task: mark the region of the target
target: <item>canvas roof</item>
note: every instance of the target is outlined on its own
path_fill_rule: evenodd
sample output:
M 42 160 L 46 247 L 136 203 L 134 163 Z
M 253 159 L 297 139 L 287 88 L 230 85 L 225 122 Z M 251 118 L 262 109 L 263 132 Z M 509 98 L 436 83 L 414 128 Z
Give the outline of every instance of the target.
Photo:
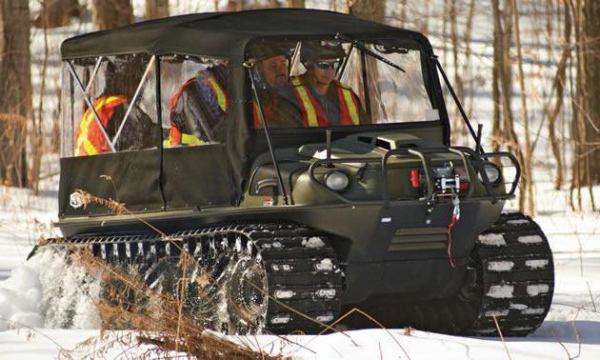
M 301 37 L 321 37 L 330 36 L 340 33 L 346 36 L 358 37 L 389 36 L 415 39 L 429 47 L 428 41 L 419 33 L 357 18 L 351 15 L 327 11 L 303 9 L 267 9 L 261 10 L 237 12 L 203 13 L 178 16 L 137 23 L 115 29 L 90 33 L 70 38 L 62 42 L 61 51 L 62 59 L 69 59 L 103 55 L 104 56 L 143 52 L 154 55 L 169 54 L 173 53 L 224 58 L 234 61 L 243 61 L 246 47 L 249 43 L 257 39 L 277 38 L 281 39 Z

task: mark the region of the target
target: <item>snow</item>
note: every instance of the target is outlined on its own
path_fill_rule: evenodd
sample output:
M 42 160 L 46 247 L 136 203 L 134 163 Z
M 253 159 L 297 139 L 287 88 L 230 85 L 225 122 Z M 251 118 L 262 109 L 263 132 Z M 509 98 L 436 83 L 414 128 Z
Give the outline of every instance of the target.
M 549 263 L 549 261 L 544 259 L 540 260 L 527 260 L 525 261 L 525 265 L 532 269 L 542 269 L 547 267 Z
M 326 245 L 325 244 L 321 238 L 317 237 L 310 237 L 307 241 L 306 239 L 302 241 L 302 245 L 307 248 L 315 249 L 319 249 Z
M 536 284 L 534 285 L 528 285 L 526 289 L 527 292 L 529 296 L 536 296 L 542 293 L 546 293 L 549 292 L 549 285 L 545 284 Z
M 491 285 L 487 293 L 488 296 L 495 298 L 511 298 L 513 297 L 514 287 L 513 285 Z
M 494 310 L 486 311 L 485 316 L 488 317 L 501 317 L 506 316 L 508 315 L 510 310 L 508 309 L 504 309 L 500 310 Z
M 518 242 L 525 244 L 541 243 L 544 240 L 538 235 L 533 235 L 529 236 L 521 236 L 517 238 Z
M 334 289 L 318 289 L 315 295 L 320 298 L 325 298 L 330 299 L 334 298 L 336 294 L 336 290 Z
M 534 177 L 538 215 L 534 219 L 546 233 L 553 251 L 556 280 L 552 306 L 542 326 L 527 338 L 510 338 L 504 343 L 496 338 L 457 337 L 411 329 L 377 329 L 346 331 L 322 336 L 293 335 L 282 337 L 264 335 L 253 337 L 226 337 L 234 342 L 243 339 L 272 354 L 290 356 L 299 359 L 340 359 L 393 358 L 429 359 L 434 358 L 469 359 L 505 359 L 509 357 L 516 359 L 600 359 L 600 214 L 587 211 L 577 213 L 570 210 L 568 189 L 555 191 L 551 181 L 554 170 L 547 162 L 552 156 L 547 137 L 547 130 L 539 124 L 542 100 L 531 104 L 532 129 L 542 129 L 535 155 L 536 167 Z M 92 299 L 99 291 L 97 283 L 89 282 L 86 292 L 68 286 L 69 281 L 78 281 L 84 274 L 74 271 L 64 276 L 66 259 L 46 252 L 26 263 L 25 259 L 42 233 L 46 237 L 57 234 L 49 222 L 56 218 L 58 184 L 59 161 L 55 154 L 46 154 L 42 174 L 46 175 L 39 195 L 35 196 L 28 190 L 0 187 L 0 359 L 99 358 L 138 358 L 152 347 L 136 344 L 136 332 L 107 331 L 102 338 L 99 329 L 99 318 Z M 480 87 L 487 90 L 491 82 L 490 67 L 492 63 L 490 9 L 478 6 L 472 49 L 474 59 L 471 64 Z M 91 30 L 90 22 L 83 22 L 49 32 L 50 63 L 57 63 L 57 49 L 64 38 Z M 36 106 L 40 95 L 39 77 L 43 53 L 43 37 L 40 30 L 32 30 L 34 102 Z M 544 87 L 553 76 L 554 68 L 536 68 L 538 60 L 531 58 L 525 64 L 525 72 L 541 74 L 528 82 L 528 90 L 533 93 Z M 473 103 L 472 118 L 475 122 L 485 122 L 492 118 L 492 98 L 478 93 L 469 103 Z M 214 1 L 191 2 L 185 1 L 170 1 L 173 14 L 212 10 Z M 59 68 L 50 66 L 44 97 L 53 101 L 60 84 Z M 450 40 L 441 38 L 440 20 L 431 19 L 430 38 L 439 54 L 443 55 L 442 46 L 450 47 Z M 493 246 L 507 245 L 502 234 L 486 234 L 478 238 L 482 244 Z M 508 283 L 488 289 L 496 297 L 511 298 L 514 290 Z M 48 121 L 56 116 L 57 102 L 45 101 L 43 117 Z M 423 4 L 417 4 L 407 27 L 418 27 Z M 527 291 L 532 296 L 549 291 L 548 284 L 530 284 Z M 539 313 L 540 309 L 513 302 L 509 309 L 528 313 Z M 134 0 L 134 12 L 138 20 L 143 14 L 143 0 Z M 525 265 L 533 269 L 548 265 L 542 260 L 531 259 Z M 539 243 L 541 237 L 519 237 L 521 243 Z M 516 132 L 523 136 L 523 124 L 517 115 Z M 322 2 L 308 0 L 307 4 L 314 7 L 327 8 Z M 479 331 L 483 335 L 496 336 L 496 328 Z M 66 315 L 69 303 L 75 304 L 75 315 Z M 70 321 L 71 330 L 52 328 Z M 544 57 L 548 49 L 534 50 L 529 52 Z M 513 101 L 513 114 L 519 114 L 519 101 Z M 521 24 L 525 30 L 536 25 L 524 20 Z M 590 202 L 586 191 L 582 193 L 584 207 Z M 490 125 L 484 131 L 485 141 L 489 143 Z M 497 309 L 493 315 L 501 316 L 508 309 Z M 319 242 L 308 239 L 305 245 L 314 246 Z M 445 8 L 437 0 L 431 7 Z M 595 187 L 596 199 L 600 198 L 600 187 Z M 446 71 L 451 74 L 454 66 L 447 64 Z M 97 352 L 103 345 L 107 348 L 100 356 Z M 514 209 L 518 202 L 512 201 L 507 205 Z M 517 85 L 513 96 L 519 96 Z M 39 1 L 33 1 L 32 6 L 39 6 Z M 567 108 L 565 117 L 572 116 Z M 338 1 L 338 9 L 342 9 L 342 2 Z M 516 226 L 522 220 L 512 220 Z M 218 5 L 223 7 L 225 1 L 221 0 Z M 283 317 L 272 320 L 286 321 Z
M 315 265 L 317 271 L 325 272 L 330 271 L 332 271 L 334 267 L 333 263 L 331 259 L 325 258 L 327 259 L 322 259 L 319 263 Z
M 291 298 L 296 294 L 294 291 L 290 290 L 276 290 L 273 296 L 277 299 L 287 299 Z
M 511 309 L 520 310 L 524 310 L 528 308 L 528 306 L 523 304 L 513 303 L 511 303 L 510 306 Z
M 512 225 L 517 225 L 528 224 L 529 222 L 529 220 L 521 219 L 517 219 L 519 220 L 511 220 L 507 221 L 507 224 Z
M 510 261 L 492 261 L 488 263 L 488 270 L 498 272 L 503 272 L 510 271 L 514 266 L 514 262 Z
M 283 315 L 285 316 L 278 316 L 271 319 L 271 323 L 274 324 L 284 324 L 288 323 L 291 319 L 291 316 L 287 315 Z
M 506 245 L 505 239 L 504 238 L 502 234 L 499 234 L 492 233 L 488 234 L 484 234 L 479 236 L 479 241 L 483 244 L 493 246 L 501 246 Z

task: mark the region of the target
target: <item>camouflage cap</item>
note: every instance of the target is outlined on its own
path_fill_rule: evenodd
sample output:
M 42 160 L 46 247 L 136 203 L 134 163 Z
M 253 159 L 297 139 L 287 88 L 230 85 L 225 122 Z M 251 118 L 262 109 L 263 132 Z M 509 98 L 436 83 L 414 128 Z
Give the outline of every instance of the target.
M 266 60 L 278 56 L 284 56 L 288 58 L 289 54 L 284 47 L 278 44 L 270 43 L 260 43 L 252 46 L 250 52 L 251 57 L 259 61 Z
M 346 57 L 346 53 L 340 43 L 322 42 L 318 43 L 308 43 L 303 46 L 301 52 L 301 56 L 302 62 L 309 65 L 319 60 L 332 59 L 341 59 Z

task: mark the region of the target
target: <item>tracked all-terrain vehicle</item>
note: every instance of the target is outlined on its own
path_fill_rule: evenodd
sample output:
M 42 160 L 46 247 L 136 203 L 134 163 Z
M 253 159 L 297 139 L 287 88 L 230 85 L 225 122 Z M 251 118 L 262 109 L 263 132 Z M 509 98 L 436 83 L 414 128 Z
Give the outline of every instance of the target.
M 172 17 L 70 38 L 63 43 L 62 148 L 58 225 L 65 238 L 47 240 L 42 247 L 66 248 L 64 244 L 90 249 L 93 255 L 115 266 L 136 272 L 152 287 L 162 278 L 161 292 L 174 292 L 177 281 L 187 282 L 185 310 L 217 328 L 240 333 L 266 331 L 278 333 L 319 330 L 356 306 L 390 327 L 406 326 L 458 334 L 497 335 L 496 320 L 504 336 L 528 335 L 541 324 L 550 307 L 554 284 L 553 263 L 548 241 L 538 225 L 522 213 L 501 213 L 506 201 L 514 197 L 520 175 L 519 164 L 511 153 L 486 153 L 481 144 L 481 128 L 474 129 L 464 115 L 472 139 L 470 147 L 450 144 L 450 123 L 443 96 L 442 80 L 465 115 L 427 39 L 421 34 L 326 11 L 283 9 L 227 13 L 212 13 Z M 320 123 L 309 85 L 298 80 L 307 74 L 304 48 L 336 47 L 336 63 L 316 65 L 334 70 L 339 97 L 326 111 L 329 121 Z M 181 281 L 180 252 L 190 252 L 197 263 L 196 271 Z M 123 204 L 126 212 L 107 208 L 105 203 L 85 201 L 86 193 Z M 350 317 L 343 322 L 350 326 L 369 326 L 359 318 Z M 284 63 L 271 66 L 265 60 L 283 57 Z M 284 68 L 285 80 L 276 76 Z

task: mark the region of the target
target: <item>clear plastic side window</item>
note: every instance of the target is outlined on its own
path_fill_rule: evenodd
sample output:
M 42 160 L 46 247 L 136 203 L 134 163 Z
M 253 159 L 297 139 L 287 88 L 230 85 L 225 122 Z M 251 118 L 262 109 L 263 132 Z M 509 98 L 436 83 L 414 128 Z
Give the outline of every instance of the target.
M 155 92 L 155 67 L 151 57 L 144 55 L 125 55 L 121 56 L 100 57 L 65 61 L 63 65 L 62 121 L 63 125 L 63 156 L 89 156 L 122 151 L 134 151 L 158 147 L 160 142 L 160 128 L 157 123 Z
M 164 148 L 170 148 L 186 146 L 198 146 L 223 142 L 224 121 L 229 108 L 229 98 L 227 88 L 227 61 L 204 58 L 195 58 L 184 56 L 162 56 L 161 61 L 161 81 L 163 144 Z

